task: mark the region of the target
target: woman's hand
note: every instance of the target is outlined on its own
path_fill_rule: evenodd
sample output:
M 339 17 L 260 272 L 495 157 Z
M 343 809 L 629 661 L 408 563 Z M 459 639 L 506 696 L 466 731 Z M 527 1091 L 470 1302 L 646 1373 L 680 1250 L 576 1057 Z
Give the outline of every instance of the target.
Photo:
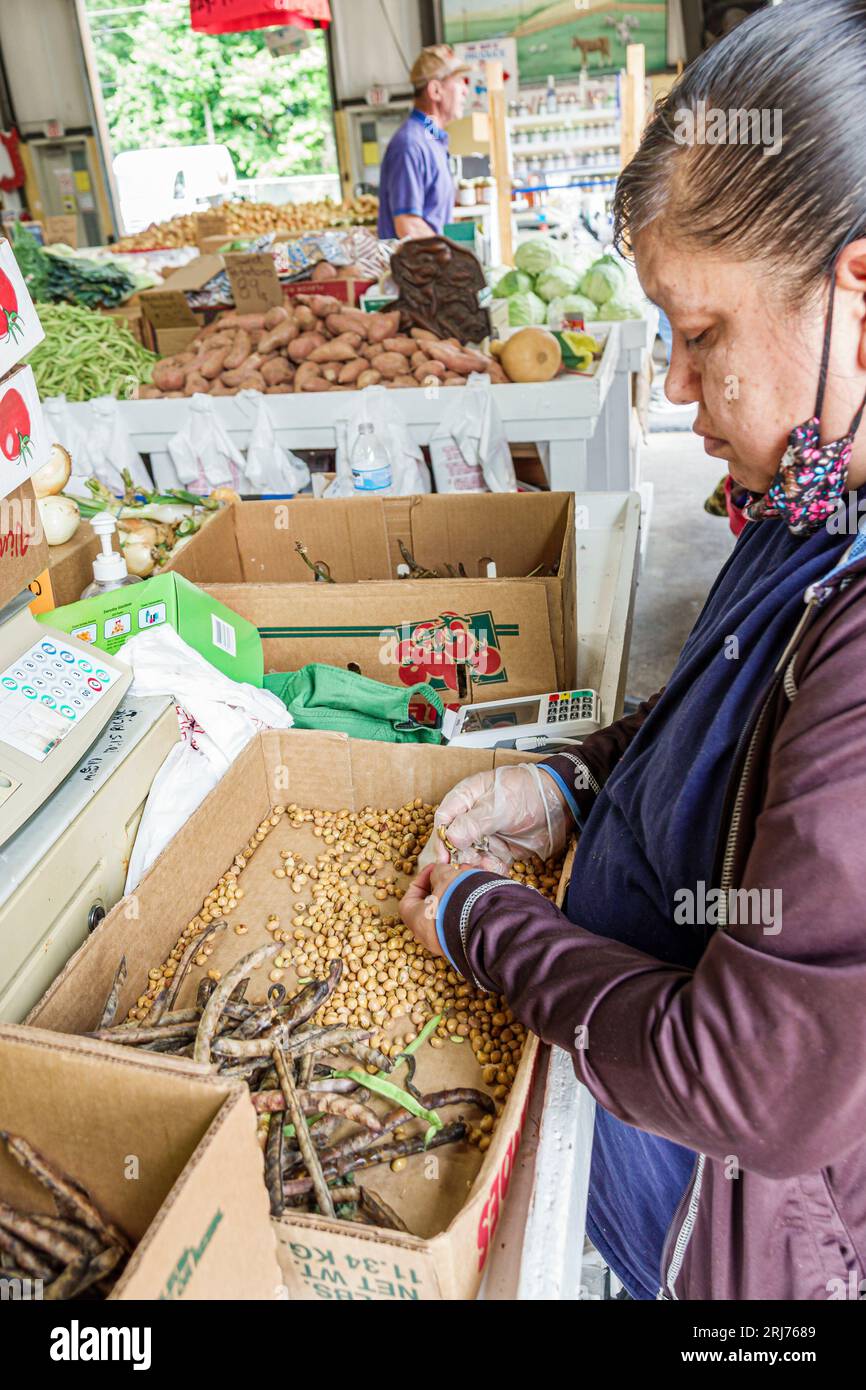
M 450 854 L 436 832 L 441 828 L 445 830 L 449 841 L 459 853 L 461 863 L 500 873 L 507 872 L 513 861 L 533 853 L 546 860 L 563 851 L 571 816 L 564 797 L 553 779 L 534 764 L 519 764 L 473 775 L 463 780 L 444 798 L 435 815 L 433 835 L 419 862 L 421 866 L 433 859 L 446 862 Z
M 403 921 L 412 931 L 418 941 L 433 955 L 445 957 L 436 930 L 436 917 L 440 899 L 453 881 L 467 871 L 459 866 L 432 864 L 421 871 L 405 893 L 399 905 L 399 911 Z

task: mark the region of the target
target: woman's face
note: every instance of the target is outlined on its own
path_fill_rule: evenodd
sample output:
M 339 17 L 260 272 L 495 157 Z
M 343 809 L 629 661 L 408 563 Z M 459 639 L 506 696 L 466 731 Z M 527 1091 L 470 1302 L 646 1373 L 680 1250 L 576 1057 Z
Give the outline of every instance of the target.
M 673 330 L 673 354 L 664 390 L 672 403 L 698 403 L 694 432 L 703 437 L 706 453 L 725 461 L 734 480 L 752 491 L 764 493 L 776 475 L 791 430 L 813 414 L 823 335 L 824 305 L 819 295 L 812 304 L 792 311 L 765 264 L 725 260 L 720 253 L 680 248 L 652 227 L 636 238 L 636 265 L 644 291 L 668 314 Z M 838 433 L 846 432 L 851 415 Z

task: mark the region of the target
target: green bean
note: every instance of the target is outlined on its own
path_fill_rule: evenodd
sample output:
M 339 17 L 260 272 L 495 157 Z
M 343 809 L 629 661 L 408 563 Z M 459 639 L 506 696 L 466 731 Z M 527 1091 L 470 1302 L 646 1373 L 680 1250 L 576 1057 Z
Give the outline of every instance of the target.
M 63 394 L 71 401 L 81 402 L 105 395 L 120 395 L 136 385 L 149 381 L 156 355 L 147 351 L 137 342 L 124 322 L 89 309 L 68 304 L 40 304 L 36 308 L 46 336 L 27 359 L 33 370 L 39 392 L 43 398 Z

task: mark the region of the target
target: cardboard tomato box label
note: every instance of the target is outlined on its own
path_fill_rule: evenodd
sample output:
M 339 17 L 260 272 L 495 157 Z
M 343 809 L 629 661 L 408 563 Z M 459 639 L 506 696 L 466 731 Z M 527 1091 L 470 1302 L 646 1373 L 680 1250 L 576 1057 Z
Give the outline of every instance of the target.
M 29 366 L 20 366 L 0 381 L 0 500 L 18 488 L 47 462 L 51 442 L 48 438 L 47 428 L 32 371 Z
M 32 300 L 8 241 L 0 237 L 0 378 L 7 373 L 30 353 L 44 338 L 45 334 L 35 310 Z

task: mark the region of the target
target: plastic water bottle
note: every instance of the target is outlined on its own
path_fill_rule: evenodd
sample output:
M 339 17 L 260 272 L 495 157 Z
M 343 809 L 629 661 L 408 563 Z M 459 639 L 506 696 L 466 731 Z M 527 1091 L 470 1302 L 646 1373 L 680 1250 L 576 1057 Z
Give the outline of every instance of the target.
M 354 488 L 357 495 L 392 495 L 393 485 L 391 463 L 388 452 L 381 440 L 377 437 L 372 422 L 365 422 L 360 425 L 358 436 L 352 451 L 351 464 Z

